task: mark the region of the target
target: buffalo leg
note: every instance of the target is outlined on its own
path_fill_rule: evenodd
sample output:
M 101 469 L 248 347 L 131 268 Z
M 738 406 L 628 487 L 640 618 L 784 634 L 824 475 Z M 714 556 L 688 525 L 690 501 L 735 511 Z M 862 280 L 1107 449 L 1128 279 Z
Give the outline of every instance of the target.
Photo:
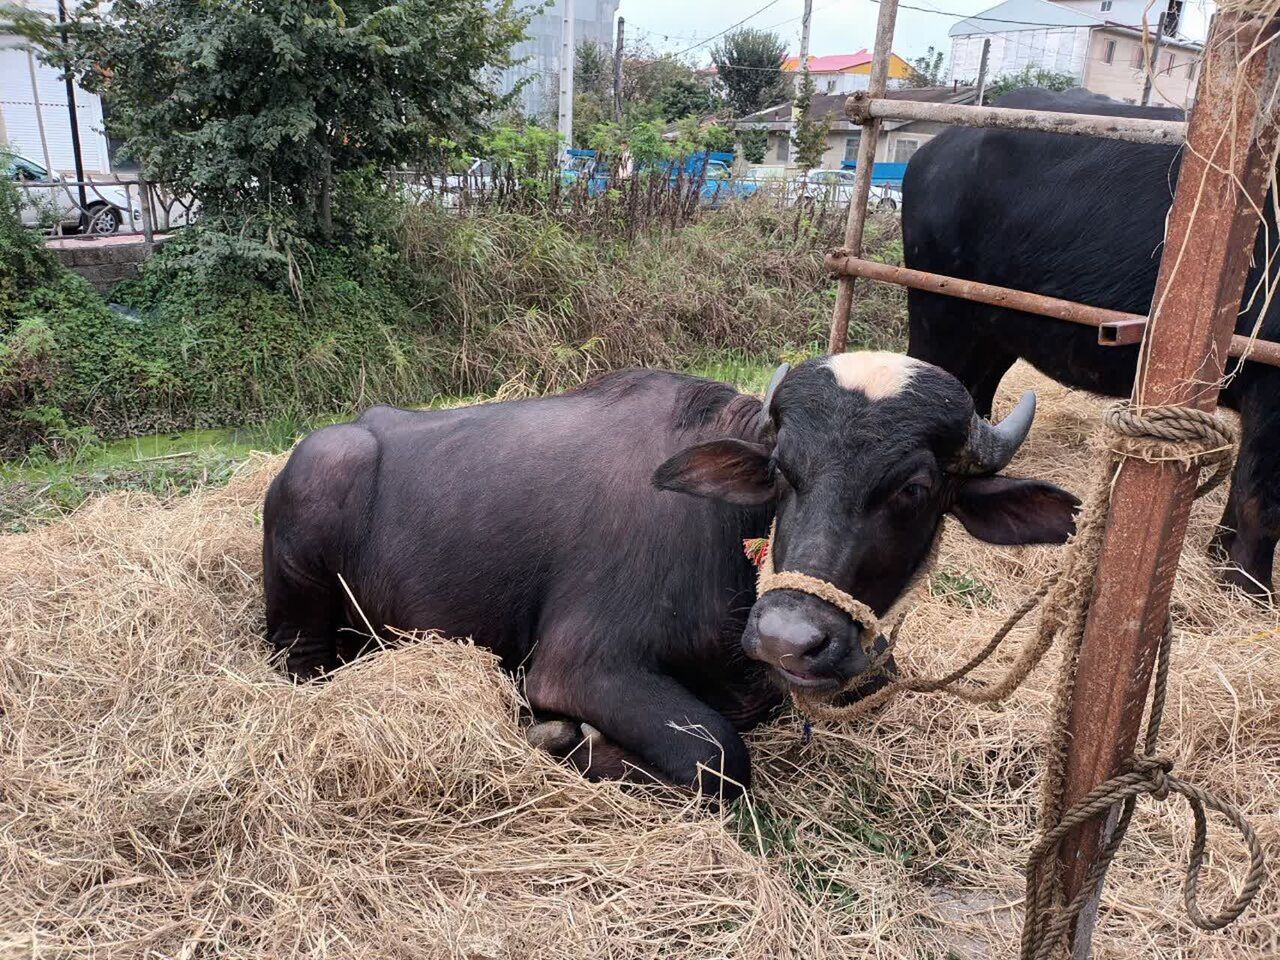
M 1280 371 L 1247 365 L 1235 385 L 1241 419 L 1241 441 L 1226 508 L 1211 547 L 1211 553 L 1225 564 L 1221 578 L 1262 601 L 1272 597 L 1274 557 L 1280 534 L 1280 452 L 1275 441 L 1280 434 L 1280 411 L 1273 400 L 1280 390 Z
M 587 773 L 598 778 L 656 779 L 728 801 L 738 797 L 749 784 L 750 762 L 745 745 L 729 721 L 668 676 L 618 664 L 610 671 L 580 669 L 575 672 L 538 665 L 530 673 L 525 689 L 534 708 L 580 718 L 603 733 L 604 741 L 592 743 Z
M 309 679 L 334 670 L 340 663 L 338 629 L 344 622 L 342 589 L 337 578 L 345 545 L 360 534 L 350 526 L 352 516 L 359 516 L 359 506 L 369 502 L 378 449 L 373 435 L 360 426 L 344 424 L 324 428 L 303 439 L 269 489 L 264 504 L 264 587 L 269 642 L 284 652 L 286 669 L 298 679 Z
M 340 664 L 337 628 L 340 611 L 333 588 L 295 574 L 273 561 L 273 552 L 269 541 L 265 551 L 266 567 L 266 604 L 269 642 L 278 651 L 283 651 L 286 670 L 300 680 L 312 679 L 333 671 Z

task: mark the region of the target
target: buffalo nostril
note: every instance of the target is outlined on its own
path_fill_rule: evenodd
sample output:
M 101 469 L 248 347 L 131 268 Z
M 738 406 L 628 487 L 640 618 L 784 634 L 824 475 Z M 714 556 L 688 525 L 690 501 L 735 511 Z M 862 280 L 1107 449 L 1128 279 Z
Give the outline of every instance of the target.
M 813 639 L 809 645 L 800 651 L 799 656 L 806 660 L 812 660 L 819 659 L 830 649 L 834 639 L 830 635 L 823 633 L 819 633 Z

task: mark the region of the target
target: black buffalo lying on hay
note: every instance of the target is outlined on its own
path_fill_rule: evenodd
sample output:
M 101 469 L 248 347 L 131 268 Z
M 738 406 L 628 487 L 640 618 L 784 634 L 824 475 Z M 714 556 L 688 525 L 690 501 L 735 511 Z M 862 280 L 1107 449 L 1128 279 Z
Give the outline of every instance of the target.
M 888 353 L 855 353 L 804 362 L 782 379 L 763 418 L 761 401 L 722 383 L 661 371 L 620 371 L 560 395 L 428 413 L 373 407 L 353 423 L 322 428 L 301 442 L 267 494 L 264 517 L 265 592 L 269 634 L 294 676 L 313 677 L 339 665 L 342 641 L 364 622 L 472 638 L 526 673 L 525 692 L 538 715 L 585 721 L 603 735 L 571 758 L 591 776 L 614 778 L 638 771 L 671 783 L 735 795 L 749 780 L 749 758 L 737 731 L 754 725 L 782 700 L 786 683 L 834 689 L 868 669 L 857 622 L 810 594 L 776 590 L 753 604 L 755 571 L 743 552 L 743 539 L 766 536 L 776 514 L 775 567 L 807 573 L 837 585 L 882 614 L 903 591 L 925 558 L 943 513 L 951 513 L 978 538 L 1003 545 L 1063 541 L 1072 529 L 1075 497 L 1048 483 L 997 476 L 1031 428 L 1035 400 L 1030 394 L 998 427 L 974 417 L 972 401 L 958 380 L 934 367 Z M 704 781 L 721 769 L 728 783 Z
M 904 183 L 903 225 L 905 262 L 911 268 L 1035 292 L 1124 311 L 1147 314 L 1153 296 L 1168 213 L 1179 168 L 1179 148 L 1028 131 L 952 128 L 927 143 L 911 160 Z M 987 414 L 1001 378 L 1019 356 L 1065 385 L 1116 396 L 1130 395 L 1139 347 L 1099 347 L 1094 329 L 1058 320 L 914 290 L 909 292 L 910 354 L 952 371 L 972 392 L 979 414 Z M 1280 368 L 1245 362 L 1223 392 L 1220 402 L 1242 414 L 1242 445 L 1215 548 L 1229 563 L 1223 578 L 1258 596 L 1267 596 L 1272 584 L 1273 560 L 1280 533 Z M 1280 342 L 1280 298 L 1273 304 L 1258 286 L 1266 264 L 1275 260 L 1276 217 L 1271 201 L 1266 204 L 1266 229 L 1259 231 L 1237 331 L 1250 334 L 1261 316 L 1260 339 Z M 1084 91 L 1019 90 L 1000 98 L 999 106 L 1181 120 L 1182 110 L 1127 105 Z M 1280 269 L 1270 267 L 1270 285 L 1275 286 Z

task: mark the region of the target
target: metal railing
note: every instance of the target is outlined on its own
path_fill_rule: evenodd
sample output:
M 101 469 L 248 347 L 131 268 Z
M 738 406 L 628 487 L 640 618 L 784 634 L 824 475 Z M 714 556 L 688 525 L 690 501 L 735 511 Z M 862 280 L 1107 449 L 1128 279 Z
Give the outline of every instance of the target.
M 87 236 L 136 235 L 150 243 L 157 233 L 165 233 L 192 222 L 197 212 L 194 199 L 181 197 L 161 184 L 153 183 L 142 178 L 113 176 L 100 179 L 75 180 L 59 178 L 40 180 L 19 179 L 12 181 L 21 196 L 21 219 L 26 226 L 46 231 L 50 237 L 73 235 Z

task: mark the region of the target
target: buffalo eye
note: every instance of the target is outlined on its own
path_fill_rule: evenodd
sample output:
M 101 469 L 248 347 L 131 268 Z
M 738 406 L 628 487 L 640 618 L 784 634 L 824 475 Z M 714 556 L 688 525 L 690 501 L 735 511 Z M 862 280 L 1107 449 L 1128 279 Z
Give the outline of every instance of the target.
M 799 491 L 799 485 L 796 481 L 795 475 L 791 468 L 776 457 L 771 464 L 773 476 L 775 480 L 780 480 L 787 486 L 795 490 Z
M 894 493 L 891 498 L 893 505 L 904 509 L 918 507 L 927 499 L 931 489 L 930 477 L 926 474 L 920 473 L 914 475 L 904 482 Z

